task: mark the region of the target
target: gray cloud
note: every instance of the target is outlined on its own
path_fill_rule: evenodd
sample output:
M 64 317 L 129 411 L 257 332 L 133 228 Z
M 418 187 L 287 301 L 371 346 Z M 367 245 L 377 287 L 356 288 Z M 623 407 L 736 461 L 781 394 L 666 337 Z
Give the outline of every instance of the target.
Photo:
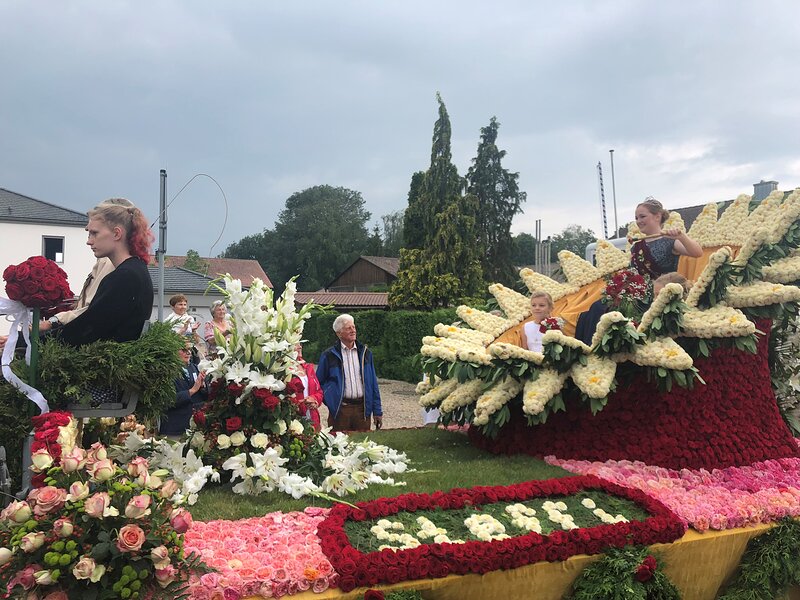
M 520 183 L 530 198 L 513 229 L 528 232 L 539 217 L 550 235 L 572 222 L 600 230 L 595 163 L 603 161 L 609 190 L 608 148 L 614 148 L 620 221 L 625 221 L 638 200 L 652 193 L 672 207 L 735 197 L 761 178 L 776 178 L 784 189 L 800 185 L 800 153 L 795 144 L 800 128 L 800 85 L 795 58 L 800 48 L 795 29 L 800 7 L 788 0 L 757 3 L 717 1 L 660 3 L 627 1 L 587 2 L 368 2 L 362 1 L 282 3 L 150 2 L 69 2 L 41 5 L 13 1 L 0 4 L 0 156 L 0 186 L 82 211 L 109 195 L 126 195 L 156 218 L 159 168 L 168 168 L 170 197 L 198 171 L 213 175 L 226 191 L 231 211 L 225 233 L 214 254 L 241 237 L 271 226 L 288 195 L 321 182 L 361 190 L 374 219 L 404 206 L 411 174 L 428 166 L 436 90 L 442 92 L 453 122 L 453 156 L 461 174 L 469 167 L 482 128 L 494 114 L 501 123 L 499 145 L 508 151 L 505 166 L 520 173 Z M 223 221 L 221 194 L 211 182 L 198 178 L 181 195 L 170 209 L 170 252 L 208 251 Z

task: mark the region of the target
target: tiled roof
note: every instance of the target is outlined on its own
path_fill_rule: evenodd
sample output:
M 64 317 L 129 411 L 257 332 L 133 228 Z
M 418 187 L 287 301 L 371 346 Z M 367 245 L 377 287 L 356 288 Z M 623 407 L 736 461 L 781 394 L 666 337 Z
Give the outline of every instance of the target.
M 40 223 L 83 227 L 89 222 L 86 214 L 35 199 L 0 187 L 0 222 Z
M 365 256 L 360 256 L 360 258 L 371 263 L 394 276 L 396 276 L 399 269 L 399 258 L 393 257 Z
M 250 259 L 212 258 L 201 257 L 202 260 L 208 263 L 209 267 L 207 275 L 213 278 L 224 275 L 228 273 L 235 279 L 241 279 L 243 286 L 250 286 L 254 278 L 259 278 L 271 288 L 273 286 L 268 276 L 256 260 Z M 165 266 L 174 267 L 183 267 L 186 261 L 186 256 L 179 256 L 167 255 L 165 258 Z M 152 264 L 157 264 L 155 257 L 152 260 Z
M 295 296 L 295 302 L 298 304 L 304 304 L 312 300 L 317 304 L 328 305 L 332 305 L 337 308 L 373 308 L 382 309 L 388 307 L 388 293 L 384 292 L 337 292 L 317 291 L 315 292 L 297 292 Z
M 217 289 L 208 289 L 209 284 L 213 278 L 179 267 L 173 267 L 165 266 L 164 273 L 164 294 L 171 294 L 177 293 L 190 294 L 205 294 L 206 292 L 210 295 L 220 296 L 221 294 Z M 148 270 L 155 290 L 158 285 L 158 266 L 149 265 Z

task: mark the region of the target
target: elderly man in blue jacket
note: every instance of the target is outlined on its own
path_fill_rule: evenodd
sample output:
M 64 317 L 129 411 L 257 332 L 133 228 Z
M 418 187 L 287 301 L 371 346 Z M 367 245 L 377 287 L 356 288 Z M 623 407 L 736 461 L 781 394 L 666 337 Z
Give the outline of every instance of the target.
M 348 314 L 341 314 L 334 320 L 333 327 L 339 341 L 321 354 L 316 373 L 324 393 L 324 400 L 329 412 L 328 424 L 334 431 L 370 431 L 370 418 L 374 420 L 376 430 L 382 427 L 382 411 L 380 394 L 372 354 L 366 346 L 356 341 L 356 327 L 352 316 Z

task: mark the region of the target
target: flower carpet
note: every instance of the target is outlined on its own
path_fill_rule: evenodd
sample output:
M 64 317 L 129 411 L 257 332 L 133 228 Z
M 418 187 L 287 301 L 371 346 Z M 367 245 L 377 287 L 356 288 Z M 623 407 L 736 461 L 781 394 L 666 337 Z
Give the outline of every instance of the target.
M 545 461 L 575 473 L 597 476 L 624 486 L 635 488 L 662 502 L 698 532 L 710 529 L 722 530 L 771 522 L 786 516 L 800 516 L 800 458 L 786 458 L 762 461 L 749 465 L 710 470 L 700 469 L 673 470 L 628 460 L 598 462 L 575 460 L 562 460 L 549 455 Z

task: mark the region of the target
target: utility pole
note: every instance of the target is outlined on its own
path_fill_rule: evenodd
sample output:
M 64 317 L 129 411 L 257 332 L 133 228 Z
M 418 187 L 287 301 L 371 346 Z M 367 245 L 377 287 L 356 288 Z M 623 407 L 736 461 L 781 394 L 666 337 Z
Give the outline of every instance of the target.
M 597 166 L 601 212 L 603 231 L 603 235 L 605 239 L 609 239 L 606 212 L 606 206 L 604 192 L 604 187 L 601 161 L 598 161 Z
M 613 157 L 614 149 L 609 149 L 610 157 L 612 180 L 612 191 L 614 214 L 614 221 L 615 225 L 614 238 L 618 237 L 619 228 L 618 223 L 617 204 L 616 199 L 615 180 L 614 161 Z
M 166 182 L 167 178 L 167 173 L 165 169 L 161 169 L 160 174 L 160 193 L 159 216 L 159 243 L 157 252 L 158 258 L 158 314 L 158 321 L 163 322 L 164 299 L 165 259 L 167 244 L 166 240 L 167 230 Z

